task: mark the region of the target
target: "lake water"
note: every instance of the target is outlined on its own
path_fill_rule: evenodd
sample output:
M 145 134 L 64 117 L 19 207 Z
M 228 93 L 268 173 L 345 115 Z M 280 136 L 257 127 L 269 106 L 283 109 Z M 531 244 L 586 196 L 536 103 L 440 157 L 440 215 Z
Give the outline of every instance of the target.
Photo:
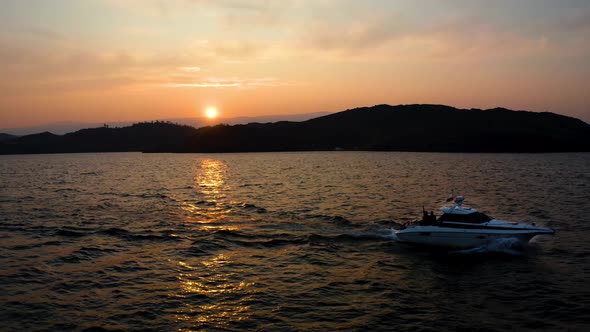
M 587 330 L 590 322 L 590 154 L 464 154 L 347 152 L 304 153 L 214 154 L 144 154 L 136 153 L 0 156 L 0 330 L 148 330 L 167 331 L 216 330 L 347 331 L 384 330 L 446 331 L 465 330 Z M 533 222 L 556 229 L 555 237 L 537 237 L 527 246 L 501 242 L 475 251 L 428 251 L 395 243 L 391 229 L 421 216 L 422 207 L 436 211 L 453 191 L 466 197 L 466 204 L 498 218 Z

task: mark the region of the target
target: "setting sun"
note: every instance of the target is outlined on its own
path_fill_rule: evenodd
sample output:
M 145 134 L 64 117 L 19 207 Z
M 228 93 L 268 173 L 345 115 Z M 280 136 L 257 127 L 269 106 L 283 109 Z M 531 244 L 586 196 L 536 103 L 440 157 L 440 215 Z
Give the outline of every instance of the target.
M 218 116 L 218 112 L 216 108 L 212 107 L 208 107 L 205 112 L 205 116 L 210 119 L 213 119 L 217 117 Z

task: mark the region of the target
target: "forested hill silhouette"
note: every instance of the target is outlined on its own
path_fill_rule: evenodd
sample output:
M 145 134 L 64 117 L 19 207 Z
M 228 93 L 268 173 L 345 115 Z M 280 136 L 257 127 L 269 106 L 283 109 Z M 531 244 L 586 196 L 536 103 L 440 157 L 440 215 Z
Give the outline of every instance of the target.
M 57 135 L 47 132 L 14 138 L 0 143 L 0 154 L 54 153 L 87 152 L 113 152 L 136 151 L 146 151 L 156 149 L 171 149 L 184 143 L 187 138 L 195 134 L 198 130 L 189 126 L 157 121 L 151 122 L 138 123 L 131 126 L 119 128 L 111 128 L 107 126 L 89 129 L 84 129 L 63 135 Z
M 183 147 L 173 150 L 184 152 L 238 152 L 263 151 L 343 150 L 410 151 L 472 152 L 546 152 L 569 151 L 590 151 L 590 125 L 580 120 L 552 113 L 538 113 L 497 108 L 488 110 L 473 109 L 465 110 L 442 105 L 378 105 L 371 107 L 357 108 L 301 122 L 282 122 L 263 124 L 256 123 L 230 126 L 224 125 L 200 128 Z
M 0 142 L 2 142 L 12 140 L 17 138 L 17 136 L 4 133 L 0 133 Z
M 141 151 L 146 152 L 246 152 L 347 150 L 402 151 L 475 152 L 547 152 L 590 151 L 590 125 L 577 119 L 552 113 L 538 113 L 497 108 L 488 110 L 470 109 L 459 109 L 442 105 L 379 105 L 371 107 L 357 108 L 300 122 L 251 123 L 246 125 L 219 125 L 196 129 L 192 127 L 165 122 L 138 123 L 128 127 L 118 128 L 105 127 L 86 129 L 63 135 L 55 135 L 47 132 L 8 139 L 0 143 L 0 154 L 37 153 Z

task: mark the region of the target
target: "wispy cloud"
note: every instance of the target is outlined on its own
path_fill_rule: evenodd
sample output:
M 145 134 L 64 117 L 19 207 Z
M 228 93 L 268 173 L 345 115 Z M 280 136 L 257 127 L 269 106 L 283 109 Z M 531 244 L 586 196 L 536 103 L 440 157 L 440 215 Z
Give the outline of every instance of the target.
M 564 25 L 557 28 L 548 22 L 539 23 L 533 28 L 526 28 L 521 25 L 503 24 L 482 16 L 452 16 L 438 19 L 427 23 L 405 20 L 402 15 L 390 14 L 374 14 L 349 21 L 329 22 L 317 20 L 299 30 L 298 44 L 302 50 L 314 54 L 339 58 L 371 59 L 422 60 L 448 60 L 473 61 L 514 57 L 577 55 L 587 54 L 590 49 L 590 44 L 584 42 L 590 40 L 590 23 L 585 23 L 586 14 L 576 14 L 560 22 Z
M 139 80 L 138 78 L 122 76 L 102 77 L 103 76 L 94 78 L 74 79 L 46 80 L 31 82 L 14 82 L 10 83 L 0 81 L 0 89 L 5 95 L 9 95 L 10 97 L 48 95 L 53 95 L 66 93 L 104 91 L 109 91 L 128 88 L 134 86 L 145 85 L 150 83 L 144 79 Z
M 64 40 L 65 38 L 64 34 L 58 32 L 52 29 L 43 27 L 35 26 L 29 26 L 31 27 L 24 28 L 23 31 L 25 33 L 39 38 L 53 40 Z
M 265 10 L 272 5 L 272 1 L 264 0 L 184 0 L 188 3 L 204 5 L 212 6 L 216 6 L 233 9 L 248 11 L 260 11 Z
M 241 83 L 230 83 L 212 82 L 208 82 L 204 81 L 206 82 L 194 83 L 177 83 L 167 84 L 166 86 L 170 87 L 187 88 L 185 87 L 204 88 L 216 88 L 233 87 L 237 87 L 241 86 Z
M 269 87 L 285 85 L 285 83 L 279 81 L 278 79 L 270 77 L 265 77 L 261 78 L 210 78 L 195 82 L 181 82 L 164 84 L 164 86 L 174 88 L 246 88 Z
M 189 66 L 185 67 L 181 67 L 178 69 L 184 72 L 193 73 L 200 72 L 201 70 L 201 68 L 196 66 Z

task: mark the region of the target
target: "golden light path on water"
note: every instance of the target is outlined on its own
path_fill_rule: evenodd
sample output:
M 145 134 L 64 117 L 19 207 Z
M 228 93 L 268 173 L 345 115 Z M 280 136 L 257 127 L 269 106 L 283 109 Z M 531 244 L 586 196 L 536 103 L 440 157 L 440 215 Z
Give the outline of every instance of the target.
M 185 262 L 179 260 L 178 264 L 185 269 L 191 271 L 187 273 L 179 273 L 178 278 L 180 290 L 178 296 L 189 299 L 193 296 L 202 296 L 209 299 L 208 304 L 200 304 L 192 305 L 187 301 L 184 306 L 177 314 L 177 320 L 185 322 L 190 321 L 197 325 L 206 324 L 220 329 L 233 323 L 248 319 L 250 307 L 239 303 L 250 299 L 247 295 L 254 283 L 242 281 L 231 281 L 240 277 L 233 273 L 226 273 L 222 272 L 224 265 L 233 263 L 231 257 L 222 253 L 210 259 L 201 261 L 199 266 L 192 266 Z
M 226 197 L 224 191 L 228 189 L 225 185 L 225 178 L 227 171 L 227 165 L 221 161 L 212 159 L 198 160 L 196 168 L 195 187 L 204 195 L 203 200 L 196 202 L 191 202 L 183 201 L 181 208 L 188 213 L 185 219 L 190 222 L 203 223 L 213 223 L 223 220 L 231 210 L 222 202 Z
M 235 272 L 229 273 L 223 271 L 224 266 L 233 262 L 231 255 L 222 253 L 212 258 L 200 261 L 194 265 L 179 260 L 178 265 L 188 272 L 179 272 L 177 276 L 179 284 L 179 292 L 178 297 L 189 299 L 193 296 L 205 297 L 211 299 L 205 304 L 198 304 L 192 305 L 189 301 L 185 302 L 185 307 L 178 311 L 176 317 L 178 321 L 191 322 L 197 325 L 206 324 L 221 329 L 228 326 L 232 323 L 249 319 L 249 306 L 239 304 L 248 299 L 247 294 L 254 283 L 241 281 L 239 276 Z M 225 177 L 229 167 L 223 161 L 212 159 L 203 159 L 198 161 L 196 167 L 195 186 L 202 195 L 204 199 L 196 204 L 184 201 L 180 207 L 187 213 L 186 221 L 207 224 L 202 228 L 209 231 L 222 230 L 239 230 L 238 226 L 220 225 L 210 225 L 224 220 L 232 210 L 223 202 L 226 198 L 225 190 L 227 190 Z

